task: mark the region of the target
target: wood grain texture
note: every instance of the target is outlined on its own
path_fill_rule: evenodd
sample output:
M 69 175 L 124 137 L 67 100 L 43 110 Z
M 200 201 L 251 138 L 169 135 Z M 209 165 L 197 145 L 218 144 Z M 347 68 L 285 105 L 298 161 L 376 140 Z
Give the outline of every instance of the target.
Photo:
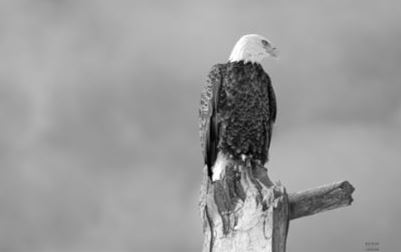
M 212 251 L 221 252 L 241 252 L 245 251 L 264 252 L 285 252 L 286 240 L 289 218 L 289 210 L 288 197 L 284 187 L 279 184 L 274 184 L 267 178 L 267 169 L 260 170 L 256 164 L 251 165 L 250 162 L 232 162 L 226 167 L 223 180 L 213 182 L 205 175 L 202 190 L 203 190 L 200 206 L 204 225 L 204 239 L 203 252 L 208 252 Z
M 268 176 L 266 169 L 256 163 L 231 160 L 226 167 L 221 180 L 212 182 L 205 166 L 200 201 L 200 209 L 204 225 L 204 237 L 203 252 L 241 252 L 245 251 L 260 252 L 285 252 L 287 235 L 290 220 L 349 205 L 353 202 L 352 195 L 354 188 L 348 181 L 342 181 L 287 195 L 285 188 L 279 183 L 272 183 Z
M 298 218 L 341 207 L 347 206 L 351 204 L 353 200 L 352 195 L 354 188 L 348 181 L 341 181 L 311 189 L 304 191 L 289 194 L 290 212 L 290 219 L 294 219 Z

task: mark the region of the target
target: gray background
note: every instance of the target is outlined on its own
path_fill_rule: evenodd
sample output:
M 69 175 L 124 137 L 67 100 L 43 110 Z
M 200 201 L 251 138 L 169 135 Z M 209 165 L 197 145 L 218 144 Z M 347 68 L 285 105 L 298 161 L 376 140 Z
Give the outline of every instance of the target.
M 197 210 L 197 200 L 202 167 L 202 160 L 198 141 L 197 110 L 200 89 L 211 66 L 218 62 L 225 62 L 236 40 L 245 33 L 259 33 L 269 38 L 281 51 L 280 61 L 266 60 L 263 66 L 272 78 L 278 99 L 278 118 L 272 142 L 270 169 L 272 179 L 282 181 L 290 192 L 344 179 L 350 180 L 356 188 L 354 206 L 328 212 L 291 222 L 287 251 L 365 251 L 365 242 L 379 242 L 381 251 L 400 251 L 401 207 L 399 193 L 401 154 L 401 4 L 399 0 L 385 1 L 348 0 L 334 1 L 146 1 L 2 1 L 0 6 L 0 251 L 200 251 L 203 238 Z

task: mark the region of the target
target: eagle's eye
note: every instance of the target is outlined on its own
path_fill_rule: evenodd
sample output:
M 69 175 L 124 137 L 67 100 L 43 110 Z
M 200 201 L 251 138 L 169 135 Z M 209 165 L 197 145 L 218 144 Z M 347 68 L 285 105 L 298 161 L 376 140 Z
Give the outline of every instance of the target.
M 261 41 L 263 46 L 266 47 L 270 46 L 270 43 L 268 41 L 264 40 Z

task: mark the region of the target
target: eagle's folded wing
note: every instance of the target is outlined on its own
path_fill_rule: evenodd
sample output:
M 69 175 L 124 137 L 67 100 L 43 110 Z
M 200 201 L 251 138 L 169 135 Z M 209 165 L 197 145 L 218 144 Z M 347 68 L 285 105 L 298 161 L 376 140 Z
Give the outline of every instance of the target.
M 204 163 L 208 166 L 208 175 L 211 176 L 212 175 L 211 170 L 214 163 L 217 157 L 217 150 L 219 138 L 219 127 L 217 117 L 217 109 L 219 88 L 220 88 L 222 79 L 221 70 L 221 63 L 213 66 L 209 74 L 205 85 L 201 93 L 200 105 L 199 110 L 199 122 L 201 146 L 203 154 L 204 159 Z

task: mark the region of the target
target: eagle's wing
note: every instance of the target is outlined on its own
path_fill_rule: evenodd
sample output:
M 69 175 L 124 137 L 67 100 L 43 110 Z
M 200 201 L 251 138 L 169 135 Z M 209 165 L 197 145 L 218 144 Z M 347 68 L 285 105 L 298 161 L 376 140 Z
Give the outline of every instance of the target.
M 268 86 L 268 90 L 269 108 L 270 117 L 269 115 L 269 121 L 266 128 L 267 134 L 266 144 L 266 148 L 267 160 L 268 158 L 269 150 L 271 142 L 272 133 L 273 127 L 274 122 L 276 121 L 277 111 L 277 106 L 275 93 L 272 85 L 270 80 L 269 78 Z
M 208 168 L 208 175 L 212 177 L 212 173 L 211 169 L 217 157 L 218 152 L 217 148 L 219 139 L 219 129 L 217 117 L 217 113 L 218 95 L 222 80 L 221 69 L 221 63 L 213 66 L 207 78 L 207 80 L 203 90 L 202 89 L 201 95 L 199 111 L 199 120 L 200 134 L 201 146 L 203 154 L 205 164 Z
M 272 85 L 270 79 L 269 81 L 268 89 L 269 101 L 270 119 L 272 123 L 274 123 L 276 119 L 277 113 L 277 105 L 275 93 Z

